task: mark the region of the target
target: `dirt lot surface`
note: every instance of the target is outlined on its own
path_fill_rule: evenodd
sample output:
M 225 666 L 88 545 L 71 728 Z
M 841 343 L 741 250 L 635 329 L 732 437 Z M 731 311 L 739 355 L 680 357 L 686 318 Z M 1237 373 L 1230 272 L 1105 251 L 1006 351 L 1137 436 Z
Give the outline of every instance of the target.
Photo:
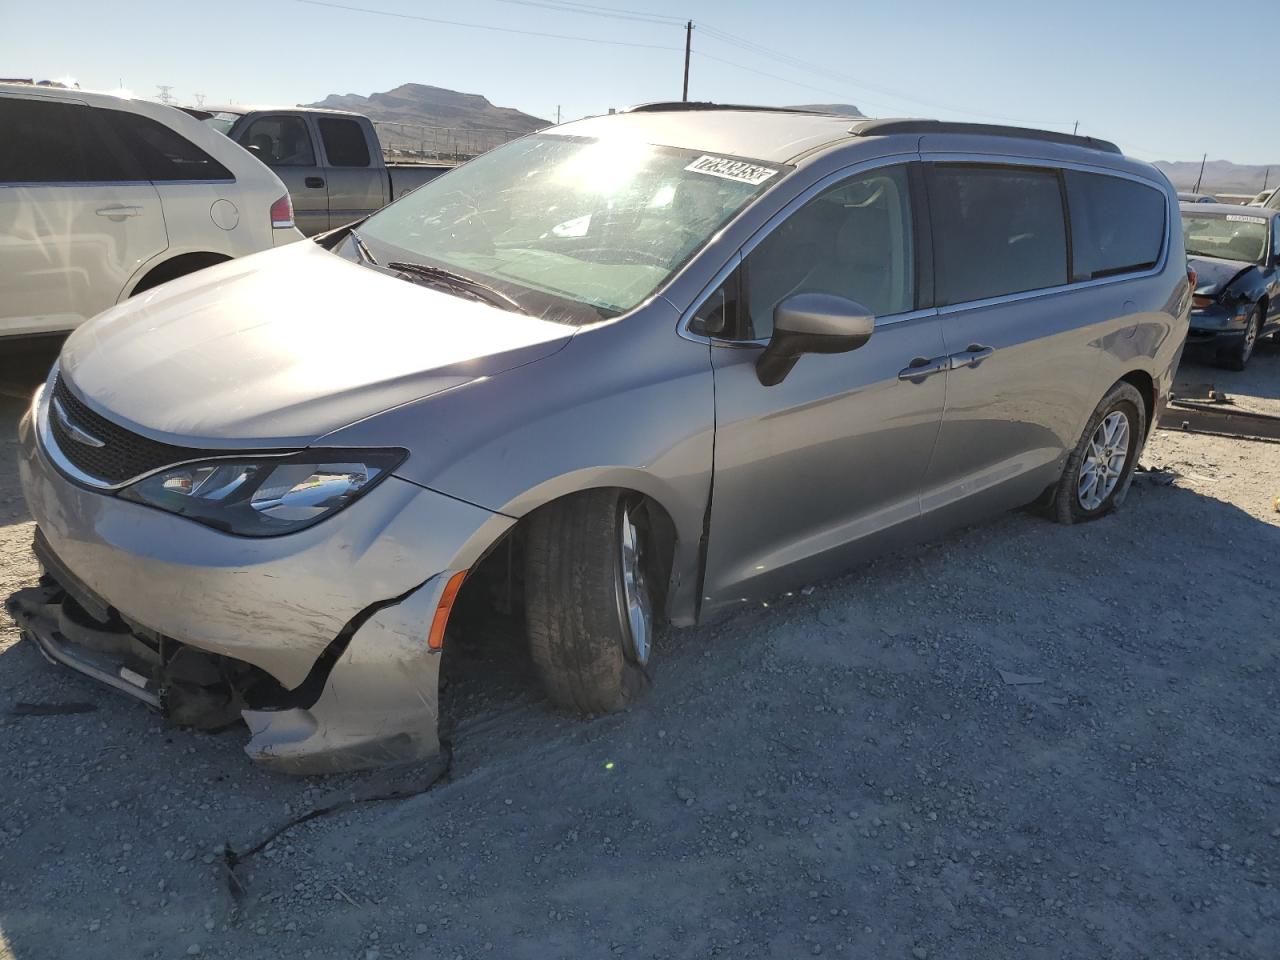
M 317 818 L 290 830 L 241 869 L 248 890 L 237 910 L 214 856 L 225 842 L 242 842 L 359 778 L 289 780 L 254 769 L 242 754 L 243 730 L 208 735 L 167 728 L 142 706 L 49 664 L 0 616 L 0 958 L 533 958 L 586 957 L 1111 958 L 1280 958 L 1280 526 L 1280 445 L 1157 432 L 1144 461 L 1177 476 L 1138 481 L 1120 514 L 1095 524 L 1067 528 L 1021 513 L 717 624 L 674 634 L 659 648 L 651 695 L 629 713 L 588 722 L 554 713 L 531 686 L 525 662 L 497 640 L 462 666 L 447 695 L 455 754 L 450 777 L 428 793 Z M 16 485 L 13 434 L 21 403 L 0 399 L 0 597 L 35 580 L 30 523 Z M 1266 347 L 1245 376 L 1194 367 L 1187 373 L 1280 412 L 1280 349 Z M 67 715 L 23 715 L 16 704 L 85 705 Z

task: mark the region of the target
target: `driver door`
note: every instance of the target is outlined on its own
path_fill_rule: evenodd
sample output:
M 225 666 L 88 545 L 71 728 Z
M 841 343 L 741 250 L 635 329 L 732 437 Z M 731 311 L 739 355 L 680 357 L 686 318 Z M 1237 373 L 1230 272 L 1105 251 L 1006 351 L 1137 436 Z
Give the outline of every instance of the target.
M 711 341 L 716 410 L 713 495 L 704 586 L 704 612 L 745 600 L 764 598 L 806 580 L 839 571 L 852 562 L 913 537 L 920 519 L 920 495 L 940 427 L 947 379 L 944 342 L 935 309 L 917 309 L 919 280 L 929 255 L 913 222 L 912 194 L 920 192 L 916 169 L 903 164 L 868 169 L 826 187 L 780 219 L 693 317 L 690 333 L 704 332 Z M 786 297 L 800 292 L 824 292 L 858 301 L 876 315 L 875 331 L 865 346 L 846 354 L 806 354 L 777 386 L 761 386 L 755 364 L 771 333 L 774 308 Z

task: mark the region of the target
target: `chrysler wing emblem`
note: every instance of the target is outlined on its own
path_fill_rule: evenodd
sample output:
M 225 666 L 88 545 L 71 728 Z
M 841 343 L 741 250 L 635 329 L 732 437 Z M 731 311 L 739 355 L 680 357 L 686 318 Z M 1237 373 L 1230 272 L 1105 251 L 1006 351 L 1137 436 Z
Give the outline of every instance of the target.
M 54 413 L 60 423 L 72 439 L 81 444 L 95 448 L 101 448 L 105 446 L 105 442 L 86 431 L 72 421 L 61 402 L 58 398 L 53 398 L 51 406 Z

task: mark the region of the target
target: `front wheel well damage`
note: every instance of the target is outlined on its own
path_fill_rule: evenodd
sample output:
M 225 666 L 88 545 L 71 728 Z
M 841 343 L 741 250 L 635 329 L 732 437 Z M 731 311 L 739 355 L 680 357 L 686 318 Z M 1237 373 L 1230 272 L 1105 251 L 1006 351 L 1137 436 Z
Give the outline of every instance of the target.
M 525 610 L 524 555 L 533 517 L 541 511 L 563 504 L 568 499 L 601 490 L 614 490 L 619 497 L 633 497 L 644 504 L 653 548 L 651 554 L 661 565 L 654 580 L 669 588 L 677 543 L 676 527 L 668 511 L 656 499 L 628 487 L 600 487 L 576 491 L 551 500 L 526 513 L 485 551 L 472 567 L 460 591 L 448 624 L 441 667 L 442 690 L 472 673 L 483 682 L 493 682 L 492 669 L 478 670 L 468 664 L 481 660 L 492 666 L 500 664 L 513 669 L 512 687 L 537 686 L 530 656 Z M 666 588 L 659 602 L 665 601 Z
M 601 489 L 614 490 L 620 498 L 635 498 L 644 505 L 650 534 L 653 538 L 652 553 L 662 564 L 659 581 L 668 586 L 672 576 L 677 537 L 675 522 L 666 508 L 654 498 L 639 491 L 621 486 L 579 490 L 551 500 L 526 513 L 508 530 L 488 547 L 471 569 L 458 597 L 457 604 L 460 609 L 475 603 L 482 593 L 489 604 L 496 603 L 503 613 L 516 612 L 522 599 L 521 557 L 532 519 L 539 512 L 564 503 L 568 499 Z

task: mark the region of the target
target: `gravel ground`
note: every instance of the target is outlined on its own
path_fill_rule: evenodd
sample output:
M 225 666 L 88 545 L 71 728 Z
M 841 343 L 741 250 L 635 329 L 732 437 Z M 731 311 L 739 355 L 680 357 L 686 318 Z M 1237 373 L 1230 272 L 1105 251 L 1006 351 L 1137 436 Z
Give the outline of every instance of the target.
M 527 662 L 497 637 L 457 662 L 446 700 L 455 751 L 451 776 L 429 793 L 343 812 L 295 827 L 242 869 L 248 892 L 237 909 L 213 853 L 309 807 L 357 778 L 285 779 L 254 769 L 241 753 L 243 730 L 211 735 L 167 728 L 141 706 L 45 662 L 0 618 L 0 958 L 594 957 L 1109 958 L 1280 957 L 1280 606 L 1279 445 L 1158 432 L 1144 459 L 1178 477 L 1137 482 L 1120 515 L 1071 529 L 1020 513 L 711 626 L 674 633 L 659 647 L 652 694 L 628 713 L 587 722 L 554 713 L 530 685 Z M 30 523 L 16 486 L 13 432 L 21 403 L 0 399 L 0 597 L 34 580 Z M 1269 346 L 1244 376 L 1193 367 L 1186 377 L 1254 396 L 1251 402 L 1280 411 L 1280 350 Z M 17 702 L 84 706 L 82 714 L 15 716 Z

